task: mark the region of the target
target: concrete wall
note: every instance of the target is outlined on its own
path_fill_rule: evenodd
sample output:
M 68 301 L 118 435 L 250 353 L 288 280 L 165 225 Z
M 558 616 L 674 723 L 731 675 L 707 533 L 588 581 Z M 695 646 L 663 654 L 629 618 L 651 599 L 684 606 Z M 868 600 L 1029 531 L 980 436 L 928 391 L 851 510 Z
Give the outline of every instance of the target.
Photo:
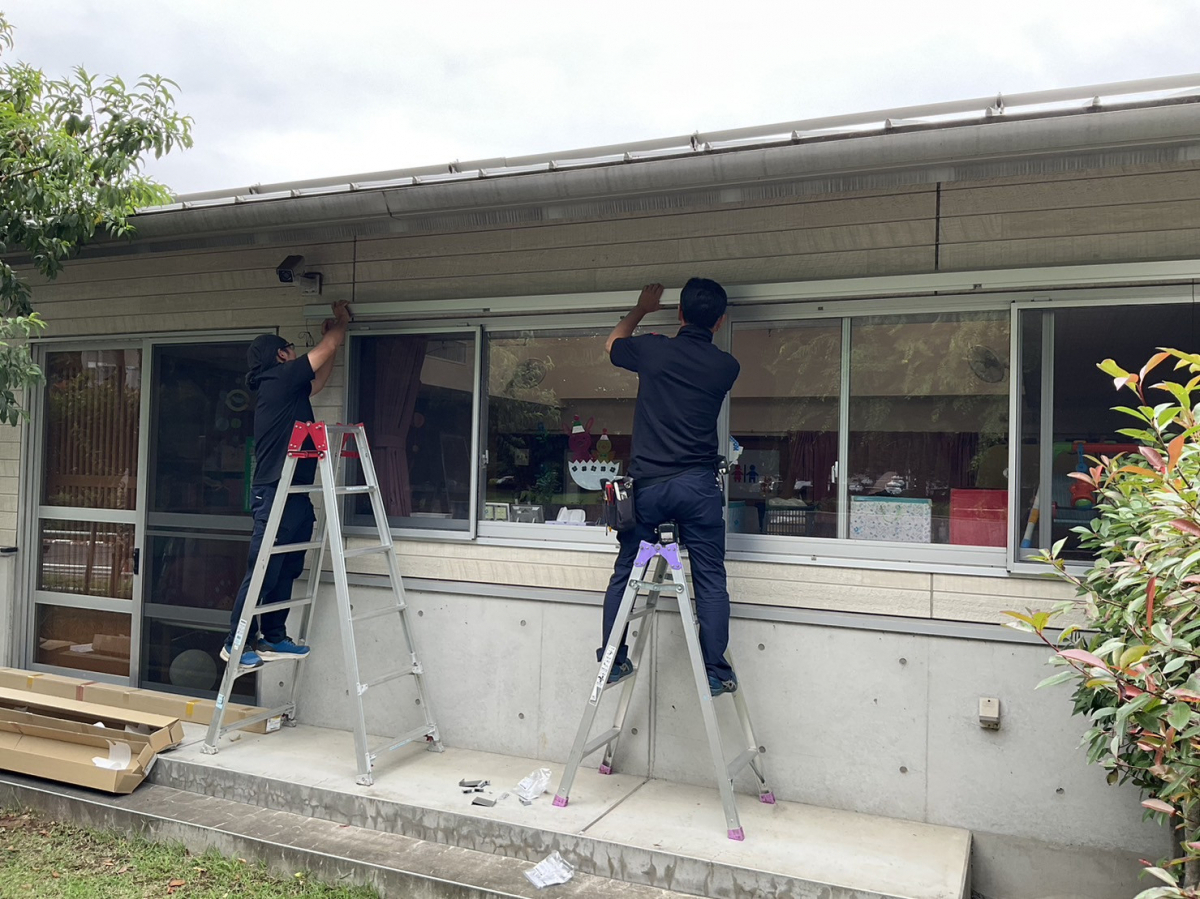
M 1125 899 L 1137 891 L 1138 858 L 1159 858 L 1170 851 L 1168 832 L 1143 822 L 1136 790 L 1104 786 L 1104 770 L 1087 766 L 1079 744 L 1084 722 L 1070 717 L 1069 689 L 1032 689 L 1047 672 L 1047 651 L 1038 646 L 737 618 L 731 626 L 731 645 L 774 791 L 782 799 L 970 829 L 974 833 L 973 887 L 989 899 L 1039 899 L 1049 896 Z M 409 592 L 413 626 L 434 709 L 445 740 L 454 746 L 564 762 L 570 748 L 594 673 L 600 622 L 599 605 Z M 678 614 L 664 611 L 660 615 L 634 699 L 616 761 L 618 770 L 708 786 L 714 783 Z M 352 726 L 330 587 L 314 622 L 313 657 L 308 659 L 301 721 L 344 729 Z M 420 721 L 412 684 L 403 680 L 374 689 L 365 696 L 369 726 L 377 734 L 399 733 Z M 381 624 L 359 639 L 360 660 L 366 678 L 397 665 L 397 642 Z M 1000 731 L 983 730 L 976 719 L 979 697 L 999 697 L 1003 722 Z M 367 611 L 392 598 L 387 589 L 361 586 L 352 590 L 355 611 Z M 608 696 L 595 727 L 604 726 L 615 698 Z M 738 786 L 752 791 L 754 782 L 744 775 Z

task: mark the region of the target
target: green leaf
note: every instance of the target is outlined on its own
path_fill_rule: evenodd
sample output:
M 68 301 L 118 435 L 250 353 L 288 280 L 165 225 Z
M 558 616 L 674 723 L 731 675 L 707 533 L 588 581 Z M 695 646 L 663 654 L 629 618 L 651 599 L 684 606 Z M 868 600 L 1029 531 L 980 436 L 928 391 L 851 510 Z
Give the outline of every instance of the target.
M 1078 678 L 1078 673 L 1073 669 L 1068 668 L 1046 678 L 1036 685 L 1036 689 L 1059 684 Z
M 1192 710 L 1188 703 L 1182 702 L 1178 702 L 1171 705 L 1167 715 L 1167 722 L 1178 731 L 1183 730 L 1191 720 Z

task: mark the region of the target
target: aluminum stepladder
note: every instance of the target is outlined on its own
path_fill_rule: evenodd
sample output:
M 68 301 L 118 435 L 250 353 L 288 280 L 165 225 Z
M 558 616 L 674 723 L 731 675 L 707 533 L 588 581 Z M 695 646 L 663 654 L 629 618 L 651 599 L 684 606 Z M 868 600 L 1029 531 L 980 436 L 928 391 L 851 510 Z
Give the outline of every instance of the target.
M 675 524 L 669 522 L 658 527 L 658 543 L 652 544 L 642 540 L 586 706 L 580 726 L 553 804 L 560 807 L 567 806 L 570 789 L 582 760 L 599 748 L 606 747 L 598 772 L 610 775 L 648 637 L 649 621 L 639 628 L 629 654 L 635 672 L 613 685 L 607 682 L 628 623 L 654 615 L 661 592 L 672 592 L 676 595 L 705 727 L 726 820 L 729 839 L 744 840 L 733 789 L 733 779 L 748 766 L 758 781 L 759 801 L 774 805 L 775 798 L 767 783 L 741 686 L 731 694 L 746 747 L 731 761 L 727 763 L 716 714 L 715 699 L 711 692 L 700 646 L 698 623 L 685 578 Z M 621 688 L 612 728 L 588 741 L 603 693 L 612 688 Z M 643 590 L 647 599 L 641 608 L 633 609 Z M 664 575 L 669 570 L 673 582 L 664 584 Z M 725 653 L 732 667 L 732 657 Z
M 251 619 L 263 613 L 295 607 L 304 609 L 297 642 L 306 646 L 327 543 L 330 553 L 349 696 L 355 713 L 355 751 L 358 770 L 357 784 L 372 785 L 372 763 L 379 755 L 418 740 L 427 741 L 429 750 L 444 750 L 428 698 L 408 619 L 398 560 L 363 424 L 328 426 L 323 422 L 295 422 L 278 486 L 217 700 L 215 712 L 202 751 L 215 754 L 218 741 L 223 734 L 281 715 L 286 723 L 295 725 L 296 699 L 303 669 L 298 658 L 288 701 L 279 707 L 227 724 L 222 723 L 235 680 L 244 672 L 236 663 L 245 648 Z M 414 678 L 424 723 L 374 751 L 369 748 L 363 697 L 370 688 L 408 675 Z M 354 629 L 358 623 L 394 615 L 398 616 L 410 664 L 365 682 L 361 678 Z M 385 555 L 394 602 L 374 611 L 353 615 L 350 602 L 346 558 L 376 553 Z M 270 560 L 276 554 L 314 550 L 305 597 L 256 606 Z M 317 515 L 314 539 L 308 543 L 274 545 L 288 496 L 319 493 L 324 501 Z M 339 496 L 366 495 L 370 497 L 379 543 L 362 548 L 344 549 Z M 316 482 L 312 485 L 292 484 L 298 460 L 316 458 Z M 348 486 L 341 483 L 344 457 L 358 458 L 365 484 Z M 330 437 L 338 438 L 340 449 L 330 450 Z M 307 438 L 312 439 L 312 449 L 303 448 Z

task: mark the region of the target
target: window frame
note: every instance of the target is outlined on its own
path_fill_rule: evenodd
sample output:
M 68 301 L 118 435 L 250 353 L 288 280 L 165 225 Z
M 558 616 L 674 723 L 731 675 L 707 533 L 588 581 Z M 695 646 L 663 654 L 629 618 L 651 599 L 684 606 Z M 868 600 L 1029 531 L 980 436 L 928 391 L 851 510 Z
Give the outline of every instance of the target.
M 480 322 L 445 321 L 441 322 L 351 324 L 345 345 L 343 359 L 346 386 L 342 399 L 343 419 L 349 421 L 357 415 L 359 373 L 355 366 L 357 345 L 360 340 L 369 337 L 428 335 L 470 335 L 474 342 L 471 433 L 468 454 L 470 464 L 467 529 L 393 526 L 389 528 L 393 537 L 456 542 L 472 542 L 478 535 L 477 525 L 482 452 L 480 448 L 481 420 L 480 407 L 483 361 L 482 350 L 484 331 Z M 350 523 L 350 504 L 354 498 L 348 496 L 342 498 L 341 514 L 344 533 L 349 536 L 373 536 L 377 530 L 371 525 Z
M 1024 312 L 1079 308 L 1179 305 L 1196 303 L 1194 283 L 1146 287 L 1101 288 L 1024 293 L 1012 301 L 1010 332 L 1011 346 L 1009 413 L 1009 471 L 1019 473 L 1021 428 L 1019 386 L 1016 382 L 1023 365 L 1021 338 Z M 1054 318 L 1043 320 L 1041 359 L 1041 415 L 1038 423 L 1039 457 L 1038 501 L 1039 521 L 1049 521 L 1052 515 L 1052 495 L 1045 478 L 1053 462 Z M 1046 565 L 1021 556 L 1018 533 L 1024 526 L 1018 506 L 1019 491 L 1010 490 L 1008 512 L 1008 549 L 1007 572 L 1014 575 L 1046 575 Z M 1081 575 L 1089 567 L 1084 561 L 1073 560 L 1066 562 L 1067 570 Z M 1039 545 L 1047 543 L 1044 529 L 1039 526 Z M 1114 391 L 1113 405 L 1120 404 L 1119 398 Z

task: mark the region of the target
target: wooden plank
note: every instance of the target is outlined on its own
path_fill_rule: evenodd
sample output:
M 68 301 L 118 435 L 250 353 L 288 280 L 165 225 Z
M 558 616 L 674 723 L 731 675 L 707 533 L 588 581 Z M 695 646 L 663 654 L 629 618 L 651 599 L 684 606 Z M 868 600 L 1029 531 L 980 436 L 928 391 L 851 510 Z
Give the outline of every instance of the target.
M 943 185 L 941 210 L 943 218 L 964 215 L 1033 211 L 1200 198 L 1200 168 L 1147 174 L 1106 174 L 1101 176 L 1066 178 L 1053 180 L 994 185 L 982 185 L 965 182 Z
M 942 218 L 942 245 L 975 241 L 1047 238 L 1187 229 L 1200 220 L 1200 197 L 1193 199 L 1056 209 L 1025 212 L 1014 212 Z
M 446 276 L 493 275 L 610 268 L 674 263 L 708 265 L 714 261 L 753 257 L 809 255 L 931 245 L 934 239 L 932 218 L 919 221 L 834 228 L 747 234 L 677 240 L 644 241 L 639 243 L 559 249 L 360 263 L 358 267 L 358 283 L 432 279 Z
M 1194 257 L 1200 244 L 1200 229 L 1058 238 L 1045 238 L 999 241 L 987 241 L 946 245 L 940 250 L 940 268 L 944 271 L 1101 263 L 1111 263 Z
M 935 189 L 931 187 L 920 193 L 849 199 L 822 198 L 777 205 L 670 214 L 575 223 L 559 223 L 494 230 L 431 235 L 419 234 L 359 240 L 358 263 L 423 257 L 538 250 L 738 234 L 910 221 L 934 217 L 936 209 Z

